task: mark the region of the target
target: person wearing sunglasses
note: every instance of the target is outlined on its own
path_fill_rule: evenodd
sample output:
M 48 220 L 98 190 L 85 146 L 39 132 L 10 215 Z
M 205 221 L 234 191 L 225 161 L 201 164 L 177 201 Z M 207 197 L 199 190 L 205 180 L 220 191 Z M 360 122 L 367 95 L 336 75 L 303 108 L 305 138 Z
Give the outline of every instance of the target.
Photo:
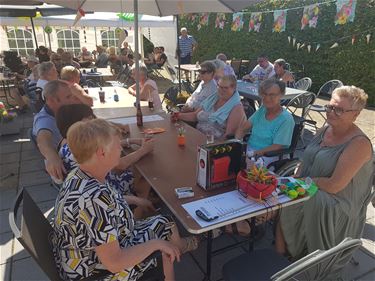
M 366 104 L 368 96 L 363 90 L 354 86 L 343 86 L 334 90 L 330 102 L 326 107 L 327 113 L 327 125 L 319 131 L 305 150 L 302 157 L 302 162 L 295 175 L 303 178 L 309 176 L 315 182 L 319 189 L 313 197 L 303 203 L 283 209 L 276 233 L 276 248 L 279 253 L 284 254 L 288 252 L 292 257 L 301 257 L 318 249 L 326 250 L 335 246 L 346 237 L 361 238 L 366 217 L 366 210 L 372 196 L 372 178 L 374 171 L 372 159 L 373 150 L 370 140 L 355 123 L 356 119 Z M 341 260 L 336 266 L 344 266 Z
M 210 61 L 206 61 L 200 64 L 199 77 L 201 81 L 197 88 L 193 93 L 187 100 L 185 105 L 182 109 L 182 112 L 192 112 L 201 106 L 202 102 L 209 96 L 217 91 L 217 86 L 214 77 L 216 69 L 214 64 Z
M 253 157 L 259 158 L 261 157 L 266 166 L 274 161 L 278 160 L 278 157 L 266 157 L 264 156 L 267 152 L 276 151 L 290 146 L 295 123 L 292 115 L 284 108 L 280 104 L 281 99 L 285 92 L 285 83 L 275 79 L 269 79 L 261 82 L 259 89 L 260 96 L 262 97 L 262 105 L 248 120 L 243 119 L 236 134 L 236 138 L 242 139 L 244 135 L 250 132 L 250 135 L 247 146 L 247 153 Z
M 245 116 L 245 114 L 238 91 L 236 90 L 237 84 L 236 77 L 232 75 L 224 76 L 219 80 L 217 86 L 217 93 L 212 94 L 203 101 L 201 105 L 196 111 L 181 113 L 176 113 L 172 116 L 173 120 L 180 120 L 190 122 L 198 122 L 196 128 L 202 132 L 208 135 L 208 134 L 213 135 L 215 140 L 225 139 L 228 136 L 234 135 L 241 121 Z

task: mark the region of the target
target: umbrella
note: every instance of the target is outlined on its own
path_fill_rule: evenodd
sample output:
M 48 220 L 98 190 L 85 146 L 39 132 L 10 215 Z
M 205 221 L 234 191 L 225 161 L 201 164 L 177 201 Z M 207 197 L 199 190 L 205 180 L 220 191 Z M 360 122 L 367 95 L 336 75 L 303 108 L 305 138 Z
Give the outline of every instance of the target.
M 262 0 L 206 0 L 202 1 L 192 0 L 108 0 L 104 1 L 100 0 L 73 0 L 69 1 L 63 0 L 42 0 L 45 2 L 58 5 L 77 10 L 81 9 L 86 12 L 91 11 L 100 12 L 98 11 L 109 12 L 134 12 L 135 17 L 134 24 L 135 31 L 138 31 L 138 12 L 149 15 L 165 16 L 189 13 L 217 12 L 230 13 L 242 10 L 243 9 Z M 135 53 L 138 57 L 138 32 L 135 32 Z M 136 94 L 137 106 L 139 103 L 139 82 L 136 78 Z M 138 71 L 139 68 L 139 60 L 135 59 L 135 66 Z

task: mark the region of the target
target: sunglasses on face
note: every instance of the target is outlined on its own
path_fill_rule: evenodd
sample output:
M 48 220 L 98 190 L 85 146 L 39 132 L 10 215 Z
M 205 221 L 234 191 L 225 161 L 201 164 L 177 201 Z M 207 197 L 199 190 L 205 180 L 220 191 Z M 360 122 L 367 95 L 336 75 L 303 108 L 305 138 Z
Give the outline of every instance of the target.
M 201 74 L 205 74 L 209 72 L 206 70 L 202 70 L 202 69 L 198 71 L 200 75 Z
M 260 95 L 264 98 L 269 97 L 270 98 L 274 98 L 280 95 L 279 93 L 263 93 Z
M 231 88 L 233 86 L 222 86 L 218 84 L 217 87 L 223 90 L 227 90 Z
M 325 105 L 325 110 L 327 113 L 331 113 L 332 111 L 338 116 L 340 116 L 346 112 L 358 111 L 359 110 L 354 110 L 352 109 L 346 110 L 342 108 L 333 106 L 334 105 Z

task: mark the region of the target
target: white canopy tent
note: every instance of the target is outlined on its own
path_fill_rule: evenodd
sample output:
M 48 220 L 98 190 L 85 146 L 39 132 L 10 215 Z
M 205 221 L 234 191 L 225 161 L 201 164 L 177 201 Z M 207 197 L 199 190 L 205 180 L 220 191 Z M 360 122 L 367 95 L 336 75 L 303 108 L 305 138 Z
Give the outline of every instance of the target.
M 106 27 L 123 27 L 125 28 L 134 27 L 134 21 L 125 21 L 118 18 L 117 13 L 107 12 L 96 12 L 91 14 L 87 14 L 79 20 L 75 26 L 84 27 L 97 27 L 101 26 Z M 60 16 L 38 17 L 34 18 L 34 24 L 37 26 L 72 26 L 76 15 L 63 15 L 65 16 Z M 165 27 L 171 27 L 176 28 L 176 26 L 172 16 L 160 17 L 155 16 L 141 15 L 139 18 L 139 27 Z M 25 17 L 0 17 L 1 25 L 14 26 L 25 26 L 30 25 L 30 19 Z

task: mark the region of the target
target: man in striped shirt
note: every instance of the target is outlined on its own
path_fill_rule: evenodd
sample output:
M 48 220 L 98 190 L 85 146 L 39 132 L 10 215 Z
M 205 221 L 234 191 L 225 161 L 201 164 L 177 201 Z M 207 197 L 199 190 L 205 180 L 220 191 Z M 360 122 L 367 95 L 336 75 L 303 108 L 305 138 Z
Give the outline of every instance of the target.
M 197 43 L 193 36 L 189 35 L 188 34 L 186 27 L 182 27 L 180 31 L 181 32 L 181 36 L 179 36 L 179 47 L 180 51 L 179 54 L 180 64 L 191 64 L 191 60 L 192 54 L 197 47 Z

